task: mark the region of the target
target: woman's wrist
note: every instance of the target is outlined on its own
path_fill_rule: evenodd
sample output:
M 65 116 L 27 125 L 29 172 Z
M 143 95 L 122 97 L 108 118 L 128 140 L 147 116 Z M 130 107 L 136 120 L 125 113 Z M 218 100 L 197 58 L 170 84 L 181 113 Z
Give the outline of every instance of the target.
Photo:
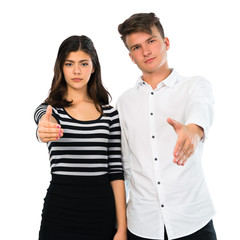
M 123 233 L 127 232 L 127 225 L 125 224 L 123 224 L 119 226 L 118 225 L 117 232 L 123 232 Z

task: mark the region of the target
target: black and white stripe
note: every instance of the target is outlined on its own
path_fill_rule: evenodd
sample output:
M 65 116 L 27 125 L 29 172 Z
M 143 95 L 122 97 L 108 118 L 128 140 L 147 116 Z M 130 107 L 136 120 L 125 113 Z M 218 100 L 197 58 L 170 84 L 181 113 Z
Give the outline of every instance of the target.
M 48 142 L 48 144 L 51 168 L 51 172 L 54 174 L 80 176 L 97 176 L 105 174 L 109 174 L 110 180 L 123 179 L 123 171 L 121 157 L 121 135 L 118 114 L 116 110 L 110 106 L 102 106 L 103 115 L 99 119 L 91 121 L 80 121 L 73 118 L 62 108 L 53 108 L 53 115 L 61 126 L 64 131 L 64 136 L 57 141 Z M 41 104 L 36 110 L 34 116 L 35 121 L 37 124 L 42 116 L 46 112 L 47 106 L 46 104 Z

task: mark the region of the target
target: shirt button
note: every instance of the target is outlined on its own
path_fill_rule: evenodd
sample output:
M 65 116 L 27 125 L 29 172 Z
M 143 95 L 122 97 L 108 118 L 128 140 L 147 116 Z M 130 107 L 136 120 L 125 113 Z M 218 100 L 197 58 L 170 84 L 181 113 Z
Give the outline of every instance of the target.
M 164 206 L 162 203 L 161 207 L 163 208 Z
M 153 115 L 153 113 L 150 113 L 150 115 Z
M 156 136 L 152 136 L 153 140 L 155 137 Z
M 153 159 L 156 161 L 159 159 L 155 158 Z
M 158 185 L 160 185 L 160 181 L 158 181 Z
M 152 95 L 154 95 L 154 92 L 151 92 Z

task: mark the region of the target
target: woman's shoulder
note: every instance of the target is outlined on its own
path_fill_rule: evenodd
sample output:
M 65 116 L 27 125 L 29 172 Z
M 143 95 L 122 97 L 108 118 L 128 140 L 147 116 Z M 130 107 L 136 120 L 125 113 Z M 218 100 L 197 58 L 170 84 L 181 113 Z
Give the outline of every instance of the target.
M 45 102 L 41 103 L 36 109 L 36 111 L 44 111 L 42 112 L 46 111 L 49 104 Z M 53 112 L 57 113 L 56 114 L 60 111 L 61 112 L 63 108 L 52 106 Z
M 37 122 L 37 120 L 39 121 L 42 116 L 46 113 L 47 109 L 47 108 L 49 104 L 45 102 L 42 103 L 36 108 L 34 113 L 34 117 Z M 60 114 L 64 113 L 63 108 L 59 108 L 59 107 L 52 106 L 52 114 L 55 118 L 59 118 L 58 117 Z
M 112 117 L 118 115 L 118 112 L 116 108 L 110 105 L 102 105 L 102 110 L 104 114 L 110 117 Z

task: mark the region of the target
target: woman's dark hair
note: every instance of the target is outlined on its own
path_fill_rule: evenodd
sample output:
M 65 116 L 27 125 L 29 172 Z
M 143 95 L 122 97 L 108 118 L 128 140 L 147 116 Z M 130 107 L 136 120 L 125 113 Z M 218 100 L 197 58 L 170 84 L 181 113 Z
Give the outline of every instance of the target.
M 151 27 L 156 26 L 159 31 L 162 38 L 164 39 L 165 37 L 163 28 L 160 22 L 158 17 L 153 13 L 152 12 L 150 13 L 138 13 L 133 15 L 124 21 L 123 23 L 119 24 L 118 29 L 119 33 L 121 34 L 121 38 L 123 41 L 126 47 L 128 48 L 127 44 L 126 43 L 126 36 L 132 33 L 137 32 L 146 32 L 150 34 L 152 34 L 152 32 Z
M 100 64 L 96 50 L 92 41 L 86 36 L 83 35 L 79 36 L 71 36 L 63 41 L 60 46 L 58 52 L 57 57 L 54 68 L 54 76 L 52 82 L 51 88 L 49 92 L 49 96 L 44 102 L 55 107 L 66 107 L 71 105 L 73 101 L 69 101 L 66 99 L 67 85 L 64 77 L 63 70 L 63 66 L 66 59 L 70 52 L 75 52 L 80 50 L 88 54 L 92 60 L 94 72 L 92 73 L 87 86 L 87 90 L 90 97 L 93 100 L 97 110 L 101 112 L 101 109 L 99 109 L 99 105 L 108 105 L 111 97 L 108 91 L 104 87 L 102 83 L 101 76 L 101 69 Z

